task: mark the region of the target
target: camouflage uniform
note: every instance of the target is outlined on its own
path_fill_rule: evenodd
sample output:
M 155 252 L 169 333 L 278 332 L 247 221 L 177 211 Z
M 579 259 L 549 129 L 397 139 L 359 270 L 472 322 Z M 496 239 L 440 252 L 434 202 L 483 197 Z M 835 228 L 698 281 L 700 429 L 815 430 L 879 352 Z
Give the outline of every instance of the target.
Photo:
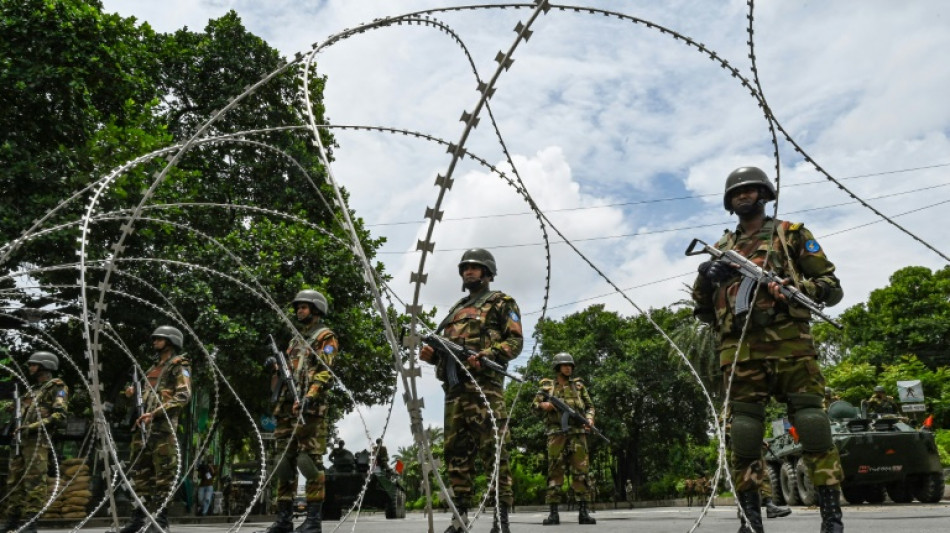
M 40 511 L 48 498 L 47 479 L 49 444 L 47 434 L 52 434 L 55 429 L 64 427 L 66 421 L 68 388 L 61 379 L 51 378 L 38 386 L 31 394 L 23 394 L 21 402 L 21 438 L 20 455 L 13 456 L 11 444 L 11 457 L 6 488 L 7 497 L 5 503 L 9 519 L 10 513 L 17 512 L 21 516 L 30 517 Z M 41 426 L 46 428 L 46 435 L 40 430 Z
M 292 391 L 285 389 L 279 398 L 273 413 L 277 421 L 274 437 L 277 453 L 284 452 L 288 467 L 283 474 L 278 474 L 277 501 L 292 501 L 296 492 L 298 454 L 308 457 L 316 469 L 306 481 L 306 502 L 323 502 L 325 495 L 325 474 L 322 458 L 326 451 L 329 427 L 327 394 L 332 378 L 330 370 L 339 347 L 335 334 L 323 325 L 322 321 L 314 320 L 301 329 L 300 334 L 304 340 L 294 339 L 286 350 L 302 406 L 305 423 L 301 424 L 297 416 L 293 415 L 294 395 Z M 306 475 L 308 469 L 302 469 Z
M 505 432 L 505 441 L 509 439 L 506 429 L 508 422 L 503 394 L 503 375 L 487 369 L 477 370 L 471 367 L 466 360 L 461 361 L 464 368 L 474 376 L 475 382 L 470 381 L 464 371 L 459 372 L 460 383 L 454 388 L 449 388 L 446 375 L 446 359 L 437 351 L 432 361 L 436 366 L 436 376 L 442 381 L 445 394 L 444 430 L 445 434 L 444 451 L 450 484 L 458 505 L 467 509 L 470 504 L 476 455 L 480 456 L 485 469 L 489 472 L 494 470 L 496 442 L 489 411 L 493 413 L 497 430 Z M 519 309 L 514 299 L 504 293 L 485 289 L 474 295 L 467 296 L 454 305 L 440 327 L 449 340 L 478 352 L 491 351 L 485 356 L 504 366 L 520 353 L 524 343 Z M 507 450 L 502 446 L 497 482 L 500 500 L 510 506 L 514 504 Z M 487 398 L 489 405 L 485 404 L 482 394 Z M 476 383 L 481 389 L 481 395 L 476 387 Z
M 817 354 L 810 329 L 810 310 L 775 300 L 764 286 L 759 288 L 751 308 L 748 328 L 741 347 L 738 342 L 747 316 L 737 317 L 734 313 L 741 277 L 738 273 L 716 286 L 700 275 L 694 284 L 692 294 L 697 318 L 716 327 L 719 340 L 720 363 L 728 383 L 734 357 L 738 357 L 730 395 L 734 402 L 761 406 L 763 418 L 764 407 L 770 396 L 787 403 L 794 423 L 795 410 L 790 397 L 812 399 L 820 405 L 825 385 L 816 358 Z M 735 250 L 765 269 L 792 280 L 797 287 L 814 299 L 824 296 L 832 305 L 841 299 L 840 281 L 834 275 L 835 269 L 809 231 L 802 225 L 766 218 L 759 232 L 745 236 L 740 225 L 735 232 L 726 232 L 714 247 L 724 251 Z M 803 456 L 809 475 L 816 486 L 837 486 L 844 478 L 837 449 L 833 446 L 822 452 L 805 452 Z M 763 461 L 735 457 L 732 474 L 738 491 L 748 491 L 759 488 L 765 474 Z
M 176 435 L 179 415 L 191 399 L 191 376 L 190 363 L 184 355 L 172 355 L 163 363 L 156 363 L 145 374 L 148 385 L 141 388 L 145 413 L 152 413 L 151 421 L 147 426 L 145 442 L 141 430 L 134 429 L 131 446 L 131 457 L 138 460 L 132 465 L 132 478 L 136 492 L 143 501 L 157 507 L 161 504 L 173 489 L 178 468 L 180 442 Z
M 589 495 L 590 491 L 588 475 L 589 470 L 587 436 L 586 429 L 571 419 L 567 431 L 561 431 L 561 414 L 557 409 L 544 412 L 548 438 L 547 447 L 548 464 L 547 487 L 545 502 L 549 504 L 562 503 L 562 486 L 565 478 L 565 465 L 571 477 L 571 487 L 578 502 L 590 501 Z M 578 378 L 572 378 L 563 386 L 555 379 L 541 379 L 540 388 L 552 396 L 560 399 L 577 412 L 583 414 L 588 420 L 593 419 L 595 412 L 591 398 L 583 382 Z M 544 402 L 544 396 L 540 393 L 534 398 L 533 406 L 540 411 L 540 403 Z
M 898 407 L 892 396 L 887 395 L 879 396 L 875 393 L 867 402 L 867 409 L 869 414 L 898 414 Z

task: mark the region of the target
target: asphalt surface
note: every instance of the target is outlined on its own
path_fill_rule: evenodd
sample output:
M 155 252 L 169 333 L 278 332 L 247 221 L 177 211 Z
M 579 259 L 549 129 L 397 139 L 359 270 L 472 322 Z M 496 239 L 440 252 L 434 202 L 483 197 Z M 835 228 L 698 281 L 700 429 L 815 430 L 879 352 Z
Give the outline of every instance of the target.
M 671 533 L 690 531 L 700 514 L 700 508 L 668 507 L 638 509 L 599 510 L 592 515 L 599 521 L 596 526 L 581 526 L 576 523 L 577 511 L 562 511 L 560 526 L 542 526 L 541 521 L 548 513 L 534 510 L 511 513 L 511 530 L 516 533 L 552 533 L 581 530 L 600 533 L 616 532 Z M 950 530 L 950 501 L 937 504 L 898 504 L 843 506 L 845 531 L 863 533 L 942 533 Z M 356 522 L 352 517 L 344 522 L 323 521 L 323 533 L 359 531 L 370 533 L 422 533 L 428 531 L 428 523 L 424 514 L 410 512 L 405 519 L 388 520 L 380 513 L 363 513 Z M 816 508 L 793 507 L 793 512 L 788 518 L 764 519 L 766 531 L 772 533 L 818 532 L 820 518 Z M 718 506 L 707 514 L 695 531 L 713 533 L 735 533 L 738 528 L 735 507 Z M 177 525 L 173 523 L 170 533 L 215 533 L 228 531 L 234 524 L 205 522 L 201 524 Z M 437 513 L 434 518 L 434 532 L 441 533 L 448 527 L 450 519 L 448 513 Z M 491 516 L 487 515 L 479 519 L 472 529 L 473 533 L 487 533 L 491 526 Z M 265 529 L 269 523 L 259 522 L 246 522 L 239 531 L 251 532 Z M 104 527 L 85 527 L 83 531 L 104 532 Z M 42 532 L 65 532 L 69 529 L 49 529 L 41 527 Z

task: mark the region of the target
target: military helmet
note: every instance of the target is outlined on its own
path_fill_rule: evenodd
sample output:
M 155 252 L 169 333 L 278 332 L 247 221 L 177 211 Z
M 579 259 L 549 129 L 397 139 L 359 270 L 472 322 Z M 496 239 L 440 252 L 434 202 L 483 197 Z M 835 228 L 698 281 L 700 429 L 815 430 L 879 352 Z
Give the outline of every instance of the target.
M 297 293 L 292 303 L 295 306 L 300 303 L 307 303 L 312 305 L 322 316 L 326 316 L 328 313 L 328 304 L 327 300 L 323 294 L 315 290 L 309 289 L 304 289 Z
M 54 354 L 47 351 L 37 351 L 31 355 L 28 361 L 28 364 L 37 364 L 49 371 L 54 371 L 58 370 L 59 364 L 59 358 Z
M 762 186 L 767 192 L 763 198 L 767 201 L 775 200 L 776 196 L 775 188 L 764 171 L 756 167 L 740 167 L 732 172 L 727 178 L 724 193 L 723 200 L 724 208 L 728 211 L 732 211 L 730 200 L 730 193 L 735 189 L 752 184 L 757 184 Z
M 882 386 L 875 386 L 874 388 L 874 392 L 876 393 L 881 392 L 885 392 L 885 388 Z
M 464 264 L 476 264 L 485 267 L 489 273 L 489 277 L 495 278 L 497 272 L 495 259 L 490 252 L 482 248 L 473 248 L 464 252 L 458 265 L 460 272 Z
M 552 366 L 555 372 L 559 371 L 561 365 L 567 364 L 575 367 L 575 363 L 572 355 L 566 352 L 560 352 L 554 356 L 552 362 Z
M 167 340 L 178 349 L 183 348 L 183 334 L 178 328 L 166 325 L 157 327 L 151 336 L 153 338 L 162 338 Z

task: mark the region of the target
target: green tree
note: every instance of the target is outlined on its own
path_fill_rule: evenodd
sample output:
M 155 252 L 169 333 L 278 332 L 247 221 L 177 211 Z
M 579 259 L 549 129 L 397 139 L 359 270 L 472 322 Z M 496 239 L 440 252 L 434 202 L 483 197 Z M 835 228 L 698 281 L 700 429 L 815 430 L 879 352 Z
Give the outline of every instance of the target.
M 693 464 L 691 447 L 708 443 L 708 411 L 698 384 L 679 359 L 671 356 L 667 343 L 645 316 L 623 317 L 598 305 L 556 321 L 550 320 L 539 323 L 536 332 L 542 355 L 529 362 L 524 378 L 534 385 L 539 379 L 551 375 L 550 362 L 554 354 L 565 350 L 573 355 L 577 364 L 575 373 L 587 384 L 598 412 L 596 424 L 613 441 L 609 447 L 597 438 L 591 437 L 592 465 L 606 465 L 607 471 L 595 471 L 599 480 L 610 478 L 617 494 L 626 479 L 632 479 L 642 497 L 665 496 L 675 489 L 675 483 L 669 483 L 668 475 L 691 475 L 700 465 Z M 524 397 L 511 413 L 513 442 L 526 453 L 544 458 L 546 443 L 540 418 L 529 406 L 534 390 L 526 387 Z M 650 311 L 653 320 L 668 332 L 691 318 L 688 309 L 676 311 L 663 308 Z
M 342 352 L 333 371 L 341 378 L 334 392 L 336 417 L 359 404 L 373 404 L 390 399 L 394 386 L 392 358 L 361 269 L 352 252 L 321 163 L 302 120 L 297 99 L 301 91 L 309 92 L 318 124 L 323 122 L 322 92 L 326 79 L 316 76 L 304 87 L 290 68 L 255 91 L 219 119 L 208 132 L 213 136 L 275 126 L 285 129 L 249 136 L 257 144 L 219 141 L 189 150 L 147 199 L 143 194 L 168 162 L 164 156 L 121 173 L 99 196 L 86 245 L 88 301 L 95 302 L 107 287 L 103 319 L 115 333 L 103 338 L 100 353 L 107 400 L 128 380 L 127 348 L 146 368 L 150 363 L 148 336 L 156 325 L 172 322 L 177 315 L 196 332 L 203 346 L 188 336 L 185 348 L 193 359 L 195 388 L 219 392 L 218 415 L 225 448 L 244 450 L 250 423 L 237 406 L 237 400 L 216 380 L 200 348 L 210 353 L 254 418 L 268 411 L 263 359 L 270 353 L 266 334 L 273 333 L 282 346 L 291 337 L 293 320 L 288 304 L 301 287 L 317 288 L 330 302 L 328 324 L 339 335 Z M 146 24 L 103 13 L 100 2 L 72 0 L 1 1 L 0 79 L 9 90 L 0 91 L 0 181 L 6 193 L 0 201 L 0 234 L 6 242 L 71 194 L 128 160 L 188 138 L 231 99 L 284 64 L 278 52 L 245 29 L 234 11 L 210 22 L 204 30 L 156 34 Z M 66 205 L 44 225 L 68 224 L 24 244 L 1 265 L 5 273 L 27 267 L 37 288 L 22 292 L 20 304 L 45 308 L 37 328 L 84 364 L 85 341 L 80 327 L 75 260 L 77 221 L 89 205 L 89 193 Z M 371 260 L 383 240 L 372 237 L 351 210 L 362 248 Z M 143 211 L 118 253 L 115 249 L 130 209 L 143 202 Z M 104 273 L 97 261 L 108 261 L 115 267 L 108 286 L 100 286 Z M 78 383 L 76 371 L 67 367 L 67 381 Z M 333 136 L 322 131 L 323 144 L 333 147 Z M 26 323 L 15 321 L 2 326 L 20 328 Z M 268 308 L 266 294 L 281 310 Z M 385 277 L 382 265 L 375 264 L 377 276 Z M 7 287 L 16 286 L 11 278 L 2 278 Z
M 854 361 L 865 361 L 879 367 L 892 362 L 905 355 L 914 355 L 930 368 L 950 364 L 950 265 L 937 271 L 932 271 L 925 267 L 908 267 L 898 270 L 892 275 L 888 286 L 872 292 L 867 302 L 853 306 L 840 315 L 845 330 L 839 332 L 825 324 L 818 324 L 815 329 L 816 340 L 832 362 L 846 357 Z

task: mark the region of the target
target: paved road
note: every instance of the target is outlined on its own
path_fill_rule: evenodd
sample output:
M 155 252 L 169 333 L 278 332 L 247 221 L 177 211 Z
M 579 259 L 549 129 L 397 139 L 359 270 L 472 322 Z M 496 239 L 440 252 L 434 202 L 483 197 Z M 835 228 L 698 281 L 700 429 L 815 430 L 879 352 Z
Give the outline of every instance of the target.
M 553 533 L 584 530 L 593 533 L 634 532 L 641 533 L 684 533 L 689 531 L 699 514 L 698 508 L 670 507 L 628 510 L 601 510 L 594 513 L 599 523 L 595 526 L 580 526 L 576 524 L 576 512 L 561 512 L 562 525 L 558 527 L 545 527 L 540 524 L 546 513 L 534 511 L 519 512 L 511 515 L 512 529 L 515 533 Z M 871 506 L 843 507 L 846 531 L 853 533 L 943 533 L 950 529 L 950 502 L 932 505 L 920 504 L 897 505 L 891 504 Z M 423 514 L 411 513 L 403 520 L 386 520 L 381 513 L 363 514 L 354 530 L 366 533 L 423 533 L 427 531 L 427 523 Z M 820 519 L 817 510 L 794 506 L 794 513 L 788 517 L 764 521 L 768 533 L 796 533 L 817 531 Z M 735 509 L 721 506 L 711 510 L 696 531 L 705 533 L 735 533 L 738 528 Z M 222 533 L 229 528 L 224 524 L 205 524 L 201 525 L 173 525 L 171 533 Z M 323 522 L 324 533 L 354 531 L 352 519 L 342 524 L 335 522 Z M 449 514 L 440 513 L 435 516 L 435 533 L 442 533 L 449 524 Z M 490 515 L 478 521 L 472 531 L 476 533 L 487 533 L 491 525 Z M 265 523 L 246 523 L 240 530 L 248 533 L 266 528 Z M 83 531 L 104 531 L 101 527 L 87 529 Z M 44 533 L 69 530 L 52 530 L 43 528 Z

